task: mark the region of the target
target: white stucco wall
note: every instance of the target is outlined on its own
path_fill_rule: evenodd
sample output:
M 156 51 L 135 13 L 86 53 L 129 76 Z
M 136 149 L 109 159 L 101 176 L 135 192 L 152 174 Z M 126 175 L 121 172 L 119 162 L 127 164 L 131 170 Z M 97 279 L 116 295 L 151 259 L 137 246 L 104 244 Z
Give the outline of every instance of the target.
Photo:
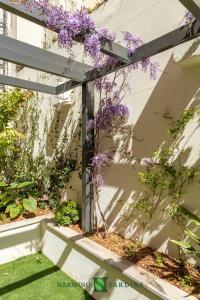
M 150 80 L 147 75 L 139 71 L 135 71 L 130 77 L 131 92 L 124 100 L 130 110 L 130 116 L 128 122 L 131 135 L 119 136 L 120 144 L 116 139 L 115 143 L 119 147 L 114 160 L 110 167 L 104 169 L 105 183 L 100 195 L 100 205 L 106 216 L 110 229 L 129 236 L 133 236 L 136 229 L 138 214 L 128 219 L 126 214 L 127 204 L 135 201 L 141 192 L 141 187 L 138 181 L 139 166 L 122 156 L 122 147 L 126 140 L 134 157 L 140 158 L 149 157 L 156 148 L 168 137 L 167 130 L 171 121 L 163 117 L 168 112 L 175 120 L 184 108 L 194 102 L 198 105 L 199 91 L 199 80 L 200 70 L 198 66 L 198 41 L 193 41 L 164 52 L 153 57 L 154 60 L 159 62 L 160 70 L 156 81 Z M 156 38 L 180 26 L 185 10 L 178 0 L 133 0 L 109 0 L 91 15 L 99 26 L 106 26 L 112 31 L 119 33 L 126 30 L 138 34 L 146 42 Z M 59 101 L 55 97 L 40 94 L 33 104 L 39 110 L 38 121 L 38 131 L 37 138 L 41 143 L 35 142 L 34 153 L 45 151 L 48 160 L 52 159 L 56 148 L 63 134 L 54 137 L 52 141 L 48 145 L 49 137 L 55 134 L 54 129 L 56 114 L 61 113 L 60 132 L 68 131 L 68 140 L 66 144 L 66 149 L 73 139 L 73 125 L 77 125 L 77 118 L 80 112 L 80 95 L 81 91 L 78 87 L 71 95 L 72 105 L 66 104 L 57 108 L 53 105 Z M 144 242 L 165 252 L 175 253 L 175 247 L 169 243 L 169 237 L 177 239 L 177 228 L 171 221 L 163 222 L 162 216 L 158 213 L 145 235 Z M 182 144 L 185 150 L 186 156 L 185 163 L 193 165 L 199 161 L 200 146 L 199 135 L 199 122 L 198 117 L 188 124 Z M 200 214 L 199 199 L 200 186 L 194 185 L 185 199 L 185 206 L 189 209 Z M 55 77 L 50 77 L 24 69 L 20 73 L 21 77 L 28 78 L 42 82 L 49 82 L 56 84 Z M 26 40 L 27 31 L 31 31 L 34 35 L 39 36 L 38 44 L 41 36 L 27 25 L 21 30 L 22 23 L 19 23 L 17 31 L 20 38 L 31 43 L 35 43 L 35 37 L 31 35 L 30 40 Z M 75 186 L 73 197 L 81 198 L 81 186 L 78 178 L 74 179 L 69 183 Z M 55 45 L 50 49 L 63 55 L 64 51 L 60 50 Z

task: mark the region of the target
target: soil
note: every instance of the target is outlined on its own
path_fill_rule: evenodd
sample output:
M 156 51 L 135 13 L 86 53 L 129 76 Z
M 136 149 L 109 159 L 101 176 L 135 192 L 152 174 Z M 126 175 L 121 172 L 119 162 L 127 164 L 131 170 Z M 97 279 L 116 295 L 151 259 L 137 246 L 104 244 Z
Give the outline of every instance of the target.
M 70 228 L 76 231 L 108 249 L 114 252 L 118 255 L 145 269 L 150 272 L 176 286 L 190 294 L 200 299 L 200 267 L 195 267 L 187 263 L 181 264 L 176 260 L 148 246 L 143 245 L 141 246 L 137 245 L 134 241 L 126 239 L 116 234 L 108 232 L 106 235 L 105 231 L 100 231 L 90 234 L 84 234 L 79 224 L 71 225 Z
M 12 220 L 9 218 L 5 219 L 7 220 L 3 220 L 1 221 L 0 219 L 0 225 L 9 223 L 23 220 L 38 217 L 36 216 L 40 216 L 50 214 L 52 213 L 52 210 L 48 207 L 47 206 L 44 210 L 39 208 L 38 206 L 35 213 L 27 212 Z

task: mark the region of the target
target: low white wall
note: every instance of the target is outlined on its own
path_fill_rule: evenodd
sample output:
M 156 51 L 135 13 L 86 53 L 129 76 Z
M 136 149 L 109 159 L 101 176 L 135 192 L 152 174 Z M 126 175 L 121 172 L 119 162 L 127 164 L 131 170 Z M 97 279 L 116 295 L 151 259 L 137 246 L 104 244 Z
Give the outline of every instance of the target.
M 185 292 L 181 290 L 141 268 L 125 260 L 109 250 L 82 236 L 78 233 L 68 228 L 61 227 L 57 227 L 52 223 L 43 223 L 43 236 L 41 246 L 42 252 L 55 264 L 71 277 L 77 281 L 78 283 L 85 284 L 87 290 L 95 299 L 124 300 L 142 300 L 146 299 L 157 300 L 155 299 L 177 300 L 184 299 L 186 296 L 188 300 L 193 300 L 197 298 L 189 296 Z M 94 292 L 94 277 L 107 277 L 107 292 Z
M 41 233 L 41 220 L 48 219 L 48 216 L 43 216 L 41 217 L 37 217 L 33 219 L 25 220 L 3 225 L 0 225 L 0 265 L 17 259 L 21 257 L 36 253 L 40 251 Z
M 40 251 L 50 259 L 53 263 L 61 268 L 66 273 L 90 293 L 96 299 L 107 300 L 145 300 L 149 299 L 154 300 L 158 299 L 175 300 L 179 300 L 187 297 L 187 300 L 197 300 L 194 296 L 189 296 L 184 292 L 143 269 L 120 257 L 114 253 L 91 240 L 68 228 L 60 227 L 56 226 L 52 215 L 48 215 L 0 226 L 0 264 L 12 261 L 21 257 L 36 253 Z M 94 292 L 94 278 L 106 277 L 106 284 L 107 292 Z M 57 282 L 57 288 L 66 288 L 66 282 Z M 67 287 L 71 289 L 76 287 Z

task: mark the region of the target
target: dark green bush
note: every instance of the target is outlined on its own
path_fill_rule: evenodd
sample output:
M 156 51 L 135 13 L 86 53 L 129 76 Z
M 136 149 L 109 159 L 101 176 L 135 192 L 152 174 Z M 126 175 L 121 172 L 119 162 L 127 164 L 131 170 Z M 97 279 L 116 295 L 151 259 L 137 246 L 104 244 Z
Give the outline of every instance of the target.
M 55 218 L 58 224 L 62 226 L 68 226 L 71 224 L 77 223 L 79 220 L 79 214 L 78 205 L 73 201 L 66 201 L 68 202 L 64 202 L 59 205 L 58 206 L 55 211 Z

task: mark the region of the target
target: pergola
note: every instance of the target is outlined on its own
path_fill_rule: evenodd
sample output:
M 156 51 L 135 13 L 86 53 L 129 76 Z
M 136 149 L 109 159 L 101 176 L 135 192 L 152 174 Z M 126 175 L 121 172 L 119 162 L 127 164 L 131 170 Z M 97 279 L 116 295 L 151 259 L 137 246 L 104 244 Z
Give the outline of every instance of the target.
M 66 57 L 58 55 L 6 36 L 0 34 L 0 59 L 9 62 L 17 64 L 48 73 L 70 79 L 67 81 L 57 86 L 52 86 L 3 75 L 0 75 L 0 84 L 8 85 L 54 95 L 57 95 L 70 90 L 78 86 L 82 86 L 82 226 L 84 231 L 88 232 L 92 230 L 93 226 L 93 200 L 94 196 L 91 181 L 92 170 L 91 167 L 91 160 L 94 155 L 94 129 L 87 129 L 86 123 L 88 119 L 94 119 L 94 87 L 92 82 L 96 79 L 141 60 L 162 52 L 175 46 L 193 39 L 200 35 L 200 0 L 179 0 L 193 15 L 196 19 L 189 25 L 185 25 L 137 48 L 130 59 L 127 49 L 116 43 L 105 40 L 102 40 L 101 47 L 102 52 L 112 57 L 117 58 L 118 64 L 114 66 L 110 65 L 106 65 L 99 70 L 95 69 L 88 65 L 75 61 L 69 70 L 63 71 L 67 61 Z M 12 3 L 8 0 L 0 0 L 0 8 L 28 20 L 41 26 L 46 27 L 46 17 L 36 10 L 32 12 L 27 11 L 24 6 L 20 4 Z M 74 40 L 81 42 L 80 36 Z

